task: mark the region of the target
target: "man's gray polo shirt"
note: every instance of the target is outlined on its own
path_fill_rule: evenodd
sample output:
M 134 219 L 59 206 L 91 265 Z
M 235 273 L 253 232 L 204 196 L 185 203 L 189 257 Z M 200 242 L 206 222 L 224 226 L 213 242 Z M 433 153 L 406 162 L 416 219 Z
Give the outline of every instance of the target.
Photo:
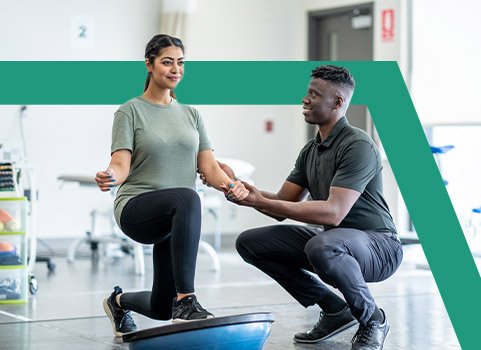
M 321 141 L 319 133 L 304 146 L 296 161 L 295 167 L 286 180 L 308 189 L 313 200 L 328 200 L 330 186 L 346 188 L 361 192 L 360 196 L 350 211 L 338 227 L 345 227 L 363 230 L 387 231 L 396 232 L 395 227 L 386 202 L 382 193 L 382 165 L 379 151 L 373 140 L 363 131 L 348 124 L 347 118 L 343 117 L 336 124 L 331 132 L 325 140 Z M 333 227 L 325 225 L 326 230 Z

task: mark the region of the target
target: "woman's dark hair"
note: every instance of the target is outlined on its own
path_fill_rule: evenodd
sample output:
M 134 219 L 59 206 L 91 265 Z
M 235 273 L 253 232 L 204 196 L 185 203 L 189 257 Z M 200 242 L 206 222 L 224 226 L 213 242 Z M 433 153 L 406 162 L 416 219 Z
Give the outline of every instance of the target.
M 184 52 L 184 47 L 182 41 L 178 38 L 165 34 L 157 34 L 147 43 L 145 51 L 145 59 L 147 59 L 151 65 L 154 65 L 155 58 L 159 56 L 160 52 L 164 49 L 171 46 L 175 46 L 179 48 Z M 148 73 L 144 87 L 144 91 L 146 91 L 148 87 L 150 82 L 151 75 L 152 74 Z M 171 90 L 171 96 L 175 99 L 175 94 Z

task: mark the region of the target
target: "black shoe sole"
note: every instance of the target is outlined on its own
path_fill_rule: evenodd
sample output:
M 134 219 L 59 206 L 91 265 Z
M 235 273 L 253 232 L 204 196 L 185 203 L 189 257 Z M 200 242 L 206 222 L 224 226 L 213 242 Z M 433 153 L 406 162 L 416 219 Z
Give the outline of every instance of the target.
M 390 327 L 388 324 L 386 331 L 383 341 L 381 344 L 380 348 L 378 349 L 382 350 L 384 348 L 384 344 L 387 337 L 389 333 Z M 351 348 L 351 350 L 354 349 L 356 349 L 356 344 L 353 344 Z M 361 345 L 359 346 L 363 347 L 366 345 Z
M 344 325 L 323 337 L 318 339 L 309 340 L 307 339 L 299 339 L 295 337 L 293 338 L 294 342 L 301 343 L 316 343 L 322 341 L 331 337 L 353 326 L 358 323 L 355 319 Z

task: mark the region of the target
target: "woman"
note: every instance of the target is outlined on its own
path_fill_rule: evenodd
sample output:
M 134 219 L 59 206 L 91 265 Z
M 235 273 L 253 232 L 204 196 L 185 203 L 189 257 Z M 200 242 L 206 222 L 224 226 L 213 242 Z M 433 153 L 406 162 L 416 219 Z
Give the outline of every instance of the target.
M 115 201 L 115 214 L 116 220 L 123 232 L 135 241 L 145 244 L 153 244 L 153 290 L 133 293 L 123 293 L 121 288 L 117 286 L 109 298 L 104 300 L 104 309 L 111 321 L 116 336 L 136 330 L 136 326 L 130 314 L 132 310 L 148 317 L 161 320 L 188 321 L 214 317 L 211 313 L 201 307 L 194 293 L 194 278 L 201 224 L 201 201 L 194 189 L 197 171 L 202 172 L 212 186 L 222 191 L 232 200 L 243 200 L 249 193 L 240 182 L 231 180 L 220 168 L 215 160 L 201 116 L 195 108 L 177 103 L 173 91 L 184 75 L 184 48 L 180 39 L 161 34 L 153 37 L 147 45 L 145 53 L 145 61 L 148 74 L 143 95 L 133 99 L 118 108 L 115 114 L 112 136 L 111 161 L 107 170 L 96 173 L 96 182 L 102 191 L 109 191 L 112 187 L 120 185 Z

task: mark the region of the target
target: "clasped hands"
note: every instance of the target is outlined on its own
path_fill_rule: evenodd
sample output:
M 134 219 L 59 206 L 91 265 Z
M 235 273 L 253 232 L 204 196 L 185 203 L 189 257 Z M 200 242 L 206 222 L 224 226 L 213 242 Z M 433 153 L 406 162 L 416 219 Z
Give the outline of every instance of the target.
M 243 181 L 237 180 L 235 174 L 231 168 L 227 165 L 218 161 L 218 164 L 220 167 L 231 179 L 235 179 L 234 183 L 230 184 L 229 189 L 225 186 L 220 186 L 224 190 L 224 194 L 227 200 L 239 205 L 253 207 L 262 199 L 262 195 L 260 191 L 249 183 Z M 209 186 L 204 174 L 200 173 L 199 176 L 203 184 Z

